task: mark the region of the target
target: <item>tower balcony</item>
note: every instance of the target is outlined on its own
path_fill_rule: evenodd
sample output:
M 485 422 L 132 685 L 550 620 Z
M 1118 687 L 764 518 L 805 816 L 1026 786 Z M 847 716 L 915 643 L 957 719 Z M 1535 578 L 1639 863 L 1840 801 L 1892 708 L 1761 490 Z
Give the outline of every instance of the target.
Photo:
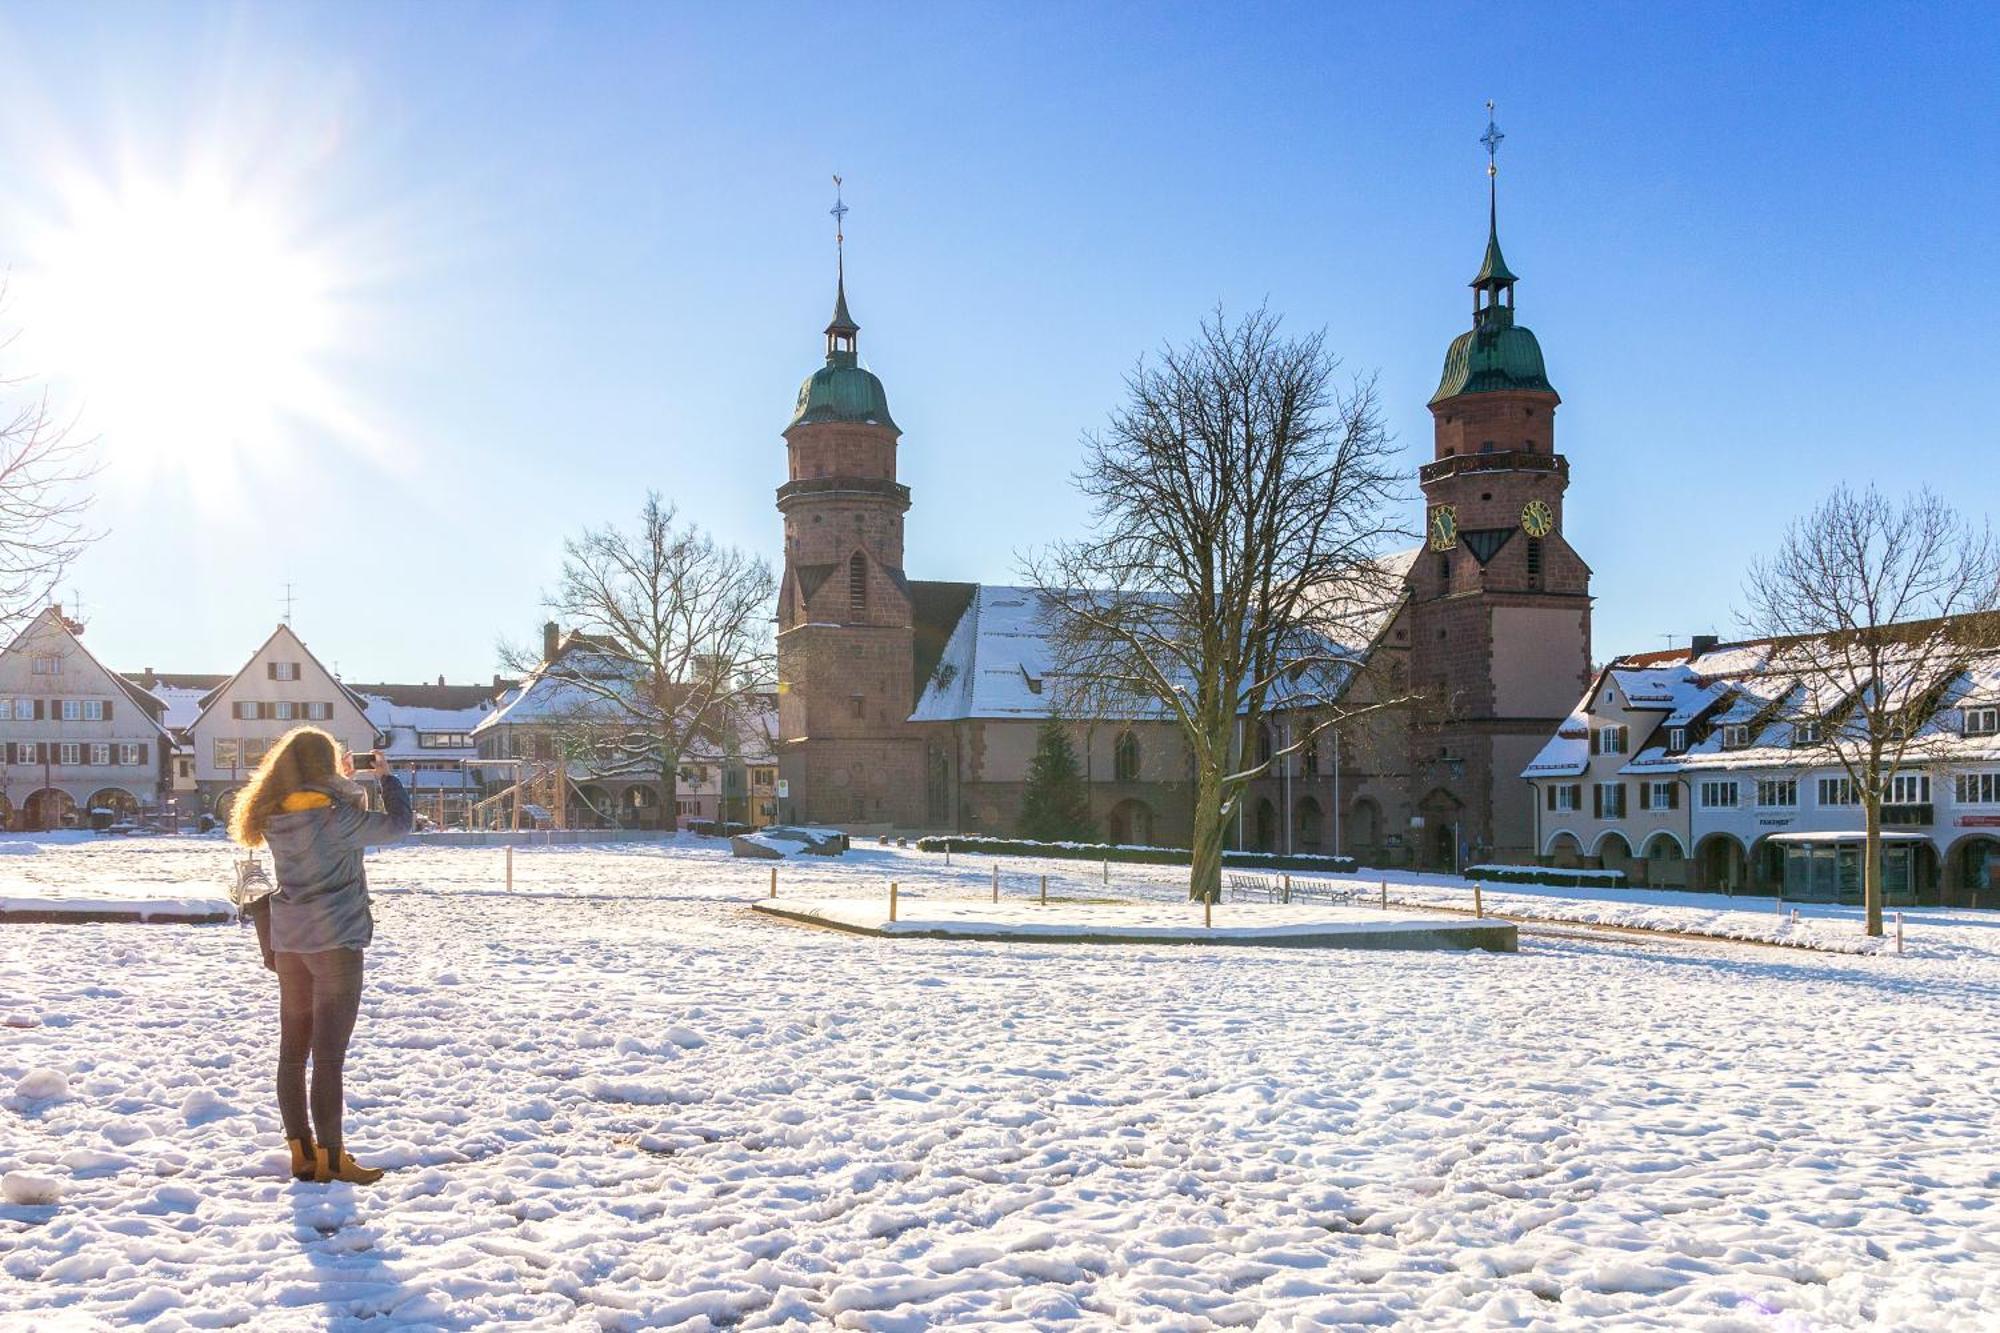
M 1446 457 L 1421 466 L 1419 470 L 1420 485 L 1426 486 L 1452 477 L 1470 474 L 1500 472 L 1531 472 L 1556 475 L 1566 483 L 1568 468 L 1567 459 L 1559 454 L 1534 452 L 1525 450 L 1497 450 Z
M 906 511 L 910 505 L 910 488 L 906 485 L 883 478 L 845 477 L 835 476 L 796 479 L 777 488 L 777 506 L 782 513 L 799 500 L 861 497 L 890 501 Z

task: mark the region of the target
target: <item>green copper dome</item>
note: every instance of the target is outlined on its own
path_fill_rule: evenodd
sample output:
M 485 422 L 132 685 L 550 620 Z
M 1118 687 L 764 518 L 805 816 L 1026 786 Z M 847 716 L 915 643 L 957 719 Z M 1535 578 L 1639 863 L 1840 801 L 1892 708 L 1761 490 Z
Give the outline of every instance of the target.
M 1477 325 L 1456 337 L 1448 350 L 1440 383 L 1430 405 L 1463 393 L 1518 391 L 1555 392 L 1547 378 L 1542 352 L 1532 331 L 1514 324 L 1510 307 L 1494 306 L 1481 311 Z
M 836 352 L 829 355 L 827 364 L 808 377 L 801 385 L 794 414 L 788 426 L 829 422 L 861 423 L 884 426 L 899 431 L 890 415 L 883 385 L 874 374 L 858 366 L 852 352 Z
M 787 427 L 832 422 L 879 425 L 901 434 L 890 415 L 883 386 L 875 375 L 859 366 L 856 348 L 859 327 L 851 317 L 844 296 L 844 260 L 838 278 L 834 315 L 826 330 L 827 362 L 801 384 L 793 416 Z

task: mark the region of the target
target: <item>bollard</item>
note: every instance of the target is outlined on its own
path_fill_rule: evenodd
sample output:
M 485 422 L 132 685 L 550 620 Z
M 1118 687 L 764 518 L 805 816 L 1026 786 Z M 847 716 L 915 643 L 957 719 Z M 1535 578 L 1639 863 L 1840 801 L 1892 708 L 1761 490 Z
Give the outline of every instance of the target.
M 1102 862 L 1102 883 L 1108 885 L 1108 857 Z
M 1040 904 L 1045 907 L 1048 901 L 1048 876 L 1043 874 L 1040 878 Z
M 1381 897 L 1380 901 L 1382 910 L 1386 910 L 1388 906 L 1388 896 L 1387 891 L 1386 878 L 1382 879 L 1380 887 Z
M 1281 901 L 1285 904 L 1289 904 L 1291 891 L 1291 882 L 1289 873 L 1282 876 L 1282 896 Z
M 1473 884 L 1474 912 L 1476 918 L 1483 918 L 1483 902 L 1481 885 L 1480 881 L 1474 880 Z
M 1205 893 L 1203 897 L 1204 907 L 1204 928 L 1212 928 L 1212 909 L 1214 898 L 1213 893 Z
M 1800 923 L 1800 913 L 1799 909 L 1794 908 L 1791 913 L 1790 923 L 1795 929 Z
M 1899 911 L 1894 914 L 1895 938 L 1895 951 L 1900 956 L 1904 952 L 1903 929 L 1903 914 Z
M 1000 871 L 996 861 L 992 873 L 992 901 L 997 904 L 999 899 Z
M 778 868 L 774 865 L 770 871 L 769 897 L 773 898 L 777 898 L 778 882 Z
M 513 847 L 510 842 L 505 849 L 505 866 L 506 890 L 511 894 L 513 887 Z
M 951 846 L 948 840 L 945 846 L 945 863 L 948 869 L 952 866 L 951 855 Z
M 892 924 L 897 921 L 898 907 L 898 893 L 899 887 L 897 882 L 892 881 L 889 888 L 889 920 Z
M 1781 890 L 1776 895 L 1774 899 L 1777 915 L 1782 923 L 1784 916 L 1784 907 Z

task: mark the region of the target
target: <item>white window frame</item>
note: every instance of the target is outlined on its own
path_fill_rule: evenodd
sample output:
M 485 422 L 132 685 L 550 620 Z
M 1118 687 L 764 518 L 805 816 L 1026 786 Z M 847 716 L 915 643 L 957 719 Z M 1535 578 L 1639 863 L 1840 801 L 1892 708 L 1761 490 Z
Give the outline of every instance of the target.
M 35 675 L 61 675 L 61 659 L 60 655 L 40 654 L 32 658 L 31 673 Z
M 1898 806 L 1931 804 L 1930 775 L 1924 771 L 1898 771 L 1891 776 L 1885 804 Z
M 275 701 L 273 708 L 273 716 L 275 720 L 289 721 L 294 719 L 295 705 L 293 701 L 285 700 Z
M 1667 729 L 1667 748 L 1670 753 L 1678 753 L 1683 752 L 1687 749 L 1688 729 L 1684 726 L 1672 726 Z
M 1677 808 L 1674 793 L 1678 783 L 1672 780 L 1648 780 L 1641 785 L 1642 795 L 1642 808 L 1649 811 L 1669 811 Z
M 100 699 L 85 699 L 83 703 L 83 719 L 89 721 L 104 721 L 105 702 Z
M 83 720 L 82 700 L 66 698 L 58 701 L 60 720 L 67 721 L 74 721 Z
M 1628 813 L 1626 805 L 1626 789 L 1623 781 L 1610 781 L 1595 784 L 1602 794 L 1597 800 L 1602 813 L 1599 818 L 1606 820 L 1617 820 L 1626 818 Z
M 118 761 L 121 766 L 130 767 L 139 765 L 143 763 L 140 752 L 140 744 L 132 742 L 121 742 L 118 747 Z
M 1749 749 L 1751 741 L 1751 729 L 1748 724 L 1732 723 L 1722 726 L 1722 748 L 1728 750 Z
M 1580 804 L 1579 794 L 1580 786 L 1574 783 L 1560 783 L 1553 787 L 1554 806 L 1553 813 L 1564 814 L 1574 814 Z
M 1596 728 L 1594 753 L 1622 755 L 1628 753 L 1629 743 L 1628 727 L 1623 724 L 1605 724 Z
M 283 682 L 295 681 L 299 679 L 299 663 L 290 661 L 274 661 L 274 670 L 270 679 Z
M 80 742 L 60 742 L 58 746 L 57 765 L 68 767 L 80 766 L 82 761 L 82 747 Z
M 1770 778 L 1756 780 L 1755 800 L 1757 809 L 1796 809 L 1798 805 L 1797 779 L 1793 778 Z
M 112 762 L 112 745 L 107 742 L 92 742 L 89 751 L 90 756 L 89 763 L 93 766 L 110 766 Z
M 1731 809 L 1740 808 L 1740 786 L 1734 779 L 1710 779 L 1701 781 L 1699 791 L 1701 807 L 1707 809 Z
M 238 771 L 240 767 L 241 748 L 238 739 L 217 737 L 212 739 L 212 754 L 213 766 L 219 771 Z
M 1860 804 L 1856 787 L 1850 778 L 1843 776 L 1823 776 L 1818 779 L 1816 786 L 1817 804 L 1819 808 L 1828 809 L 1852 808 Z
M 1798 746 L 1818 745 L 1822 742 L 1822 725 L 1817 719 L 1805 719 L 1794 724 L 1793 745 Z
M 1964 709 L 1963 734 L 1967 736 L 1983 736 L 2000 734 L 2000 707 L 1990 706 L 1983 706 Z

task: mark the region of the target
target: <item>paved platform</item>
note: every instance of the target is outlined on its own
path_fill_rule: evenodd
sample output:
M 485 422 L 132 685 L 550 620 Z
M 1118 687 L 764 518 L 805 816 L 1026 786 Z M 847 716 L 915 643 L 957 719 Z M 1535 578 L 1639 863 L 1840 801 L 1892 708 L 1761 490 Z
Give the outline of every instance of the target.
M 1518 931 L 1514 923 L 1370 908 L 1229 902 L 1215 905 L 1209 925 L 1199 905 L 1178 903 L 1039 901 L 929 898 L 912 894 L 899 897 L 896 920 L 890 921 L 887 891 L 867 898 L 761 899 L 751 903 L 753 910 L 782 920 L 884 938 L 929 938 L 1046 943 L 1129 944 L 1181 944 L 1329 949 L 1517 951 Z

